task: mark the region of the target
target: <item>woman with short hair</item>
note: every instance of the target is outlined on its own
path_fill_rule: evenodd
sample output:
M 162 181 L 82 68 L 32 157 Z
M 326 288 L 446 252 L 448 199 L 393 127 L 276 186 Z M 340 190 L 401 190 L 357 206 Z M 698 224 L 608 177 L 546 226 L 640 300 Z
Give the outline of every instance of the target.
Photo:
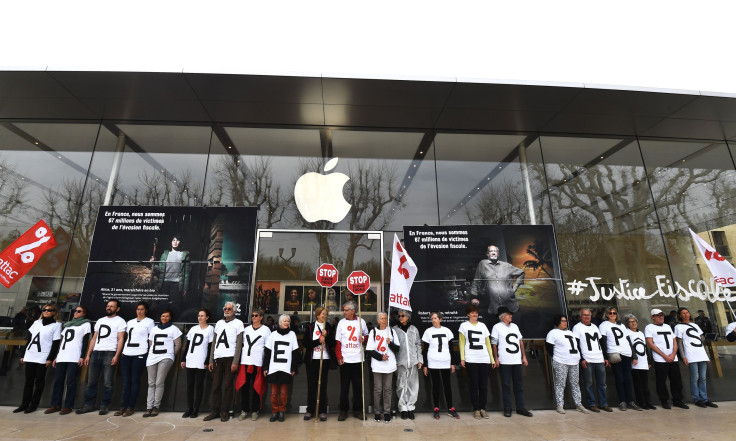
M 602 322 L 599 328 L 601 335 L 601 346 L 604 355 L 609 361 L 615 376 L 615 382 L 618 396 L 620 401 L 619 408 L 622 411 L 629 409 L 640 411 L 643 410 L 633 401 L 632 382 L 632 350 L 631 345 L 626 337 L 627 333 L 626 328 L 619 320 L 617 309 L 614 307 L 607 307 L 605 315 L 606 321 Z
M 441 389 L 443 391 L 448 408 L 448 415 L 459 420 L 459 415 L 453 405 L 452 392 L 450 385 L 450 374 L 455 372 L 455 366 L 452 362 L 452 353 L 451 342 L 454 336 L 448 328 L 441 326 L 443 316 L 441 312 L 434 311 L 430 315 L 432 326 L 425 331 L 422 337 L 424 354 L 426 361 L 423 370 L 425 376 L 430 376 L 432 387 L 432 395 L 434 407 L 434 419 L 440 419 L 439 402 Z
M 285 418 L 285 413 L 288 396 L 288 387 L 296 373 L 296 364 L 299 350 L 296 335 L 290 328 L 291 320 L 289 314 L 283 314 L 279 317 L 277 330 L 271 333 L 267 341 L 264 353 L 263 371 L 269 384 L 271 384 L 271 400 L 272 414 L 269 422 L 283 422 Z
M 552 355 L 552 364 L 554 376 L 554 390 L 558 413 L 565 414 L 564 405 L 564 396 L 565 384 L 569 383 L 576 408 L 581 413 L 587 414 L 590 412 L 582 406 L 582 398 L 579 386 L 579 368 L 580 354 L 573 333 L 567 328 L 568 322 L 565 316 L 558 314 L 554 316 L 554 328 L 546 335 L 546 346 L 548 353 Z
M 684 307 L 680 307 L 678 313 L 681 322 L 674 327 L 674 332 L 677 339 L 679 355 L 684 364 L 689 368 L 690 376 L 690 388 L 693 400 L 695 405 L 702 408 L 709 407 L 717 408 L 718 406 L 709 400 L 707 392 L 706 379 L 707 365 L 711 362 L 702 341 L 703 332 L 697 324 L 693 322 L 688 308 Z
M 384 312 L 380 312 L 377 317 L 377 327 L 370 331 L 365 353 L 372 358 L 371 365 L 374 381 L 374 405 L 375 421 L 380 422 L 382 417 L 385 423 L 391 423 L 391 404 L 393 375 L 397 368 L 395 354 L 399 348 L 395 334 L 388 325 L 388 315 Z
M 495 365 L 490 338 L 490 332 L 484 323 L 478 321 L 479 314 L 477 305 L 469 304 L 466 308 L 468 319 L 459 326 L 459 342 L 461 365 L 465 368 L 468 375 L 470 388 L 470 396 L 475 419 L 489 419 L 486 409 L 488 382 L 491 367 Z
M 44 413 L 49 414 L 59 411 L 62 416 L 72 412 L 76 394 L 78 369 L 84 364 L 84 357 L 91 332 L 91 321 L 86 318 L 87 308 L 81 305 L 74 308 L 73 319 L 65 323 L 61 332 L 61 343 L 59 352 L 52 364 L 55 368 L 55 376 L 53 386 L 53 392 L 50 406 Z M 60 407 L 64 398 L 64 406 Z
M 237 420 L 242 421 L 247 418 L 247 414 L 251 412 L 251 420 L 256 421 L 260 415 L 263 397 L 266 391 L 265 378 L 262 367 L 263 363 L 265 345 L 271 333 L 268 327 L 262 323 L 264 314 L 262 309 L 256 308 L 251 311 L 251 324 L 244 329 L 243 340 L 243 348 L 241 354 L 239 371 L 235 382 L 235 386 L 241 406 L 241 413 Z
M 422 344 L 421 337 L 417 328 L 411 324 L 411 312 L 400 308 L 398 314 L 399 323 L 393 327 L 399 344 L 399 350 L 397 354 L 397 373 L 396 388 L 398 400 L 398 406 L 401 418 L 415 420 L 414 412 L 419 390 L 419 371 L 422 367 Z
M 636 400 L 639 407 L 652 410 L 657 409 L 650 403 L 650 392 L 648 386 L 648 371 L 651 366 L 649 362 L 646 340 L 644 333 L 638 330 L 638 320 L 633 314 L 629 314 L 624 317 L 624 321 L 627 326 L 627 337 L 632 347 L 633 356 L 632 363 L 632 373 L 633 387 Z
M 149 337 L 149 351 L 146 363 L 148 378 L 147 411 L 142 417 L 154 417 L 158 415 L 161 401 L 163 397 L 166 377 L 173 364 L 181 348 L 181 330 L 173 324 L 173 314 L 169 309 L 165 309 L 160 316 L 160 323 L 151 330 Z
M 334 349 L 335 345 L 335 334 L 334 327 L 327 321 L 328 311 L 324 306 L 319 306 L 314 310 L 315 316 L 315 321 L 309 325 L 303 339 L 305 350 L 305 359 L 307 375 L 308 389 L 307 409 L 303 420 L 309 420 L 317 413 L 320 421 L 327 421 L 327 385 L 330 366 L 332 362 L 336 362 Z M 316 408 L 317 394 L 319 394 L 319 409 Z M 320 366 L 321 370 L 321 385 L 318 384 L 320 379 Z

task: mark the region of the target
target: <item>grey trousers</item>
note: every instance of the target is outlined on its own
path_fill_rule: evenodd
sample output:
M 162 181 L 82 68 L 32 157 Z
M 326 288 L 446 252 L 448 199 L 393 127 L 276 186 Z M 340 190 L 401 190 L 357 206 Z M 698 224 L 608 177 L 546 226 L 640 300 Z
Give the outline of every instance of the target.
M 419 371 L 416 365 L 408 367 L 398 366 L 397 373 L 397 380 L 396 385 L 398 400 L 398 407 L 399 411 L 414 411 L 416 402 L 418 398 L 419 386 Z
M 556 403 L 558 407 L 564 407 L 564 391 L 566 382 L 569 382 L 574 402 L 576 406 L 580 406 L 582 402 L 581 392 L 579 386 L 579 365 L 567 365 L 553 360 L 552 363 L 554 378 L 554 384 Z
M 165 359 L 151 366 L 147 366 L 148 382 L 147 405 L 146 409 L 159 408 L 163 397 L 166 377 L 170 369 L 173 365 L 174 361 L 170 359 Z
M 392 392 L 392 385 L 393 373 L 378 373 L 374 372 L 374 414 L 390 413 Z

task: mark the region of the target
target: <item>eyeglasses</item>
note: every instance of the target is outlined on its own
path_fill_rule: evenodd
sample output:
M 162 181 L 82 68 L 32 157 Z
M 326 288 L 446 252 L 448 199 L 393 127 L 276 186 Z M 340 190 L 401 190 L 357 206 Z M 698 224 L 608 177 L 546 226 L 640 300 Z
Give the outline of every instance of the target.
M 76 313 L 83 313 L 84 311 L 80 309 L 73 311 Z
M 608 315 L 617 315 L 617 312 L 608 312 Z
M 41 311 L 46 312 L 53 312 L 57 311 L 54 309 L 50 309 L 46 308 Z
M 408 315 L 404 314 L 400 314 L 399 317 L 408 317 Z
M 251 314 L 252 319 L 253 318 L 261 316 L 258 314 Z
M 229 310 L 234 310 L 234 308 L 230 307 L 226 307 L 222 309 L 226 311 Z

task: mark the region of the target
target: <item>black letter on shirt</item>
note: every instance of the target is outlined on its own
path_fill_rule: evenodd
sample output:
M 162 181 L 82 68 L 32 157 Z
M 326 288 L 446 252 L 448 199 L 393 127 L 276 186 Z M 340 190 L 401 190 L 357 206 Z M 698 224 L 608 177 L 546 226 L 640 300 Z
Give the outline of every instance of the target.
M 249 335 L 246 335 L 246 341 L 248 345 L 248 350 L 247 355 L 249 358 L 251 354 L 252 346 L 263 336 L 259 335 L 254 339 L 256 340 L 251 341 Z
M 127 347 L 140 347 L 140 344 L 138 343 L 133 343 L 132 340 L 132 333 L 135 328 L 133 327 L 131 327 L 128 331 Z
M 600 347 L 599 339 L 599 335 L 597 334 L 598 333 L 594 334 L 585 333 L 587 346 L 589 352 L 593 352 L 592 343 L 594 340 L 599 347 Z
M 670 334 L 670 332 L 657 332 L 658 335 L 660 335 L 664 336 L 664 338 L 666 345 L 666 349 L 670 349 L 670 342 L 668 338 L 668 337 Z
M 483 349 L 483 345 L 478 345 L 475 343 L 481 342 L 480 338 L 478 338 L 474 337 L 475 334 L 480 335 L 482 335 L 482 332 L 475 331 L 471 330 L 468 330 L 468 335 L 469 349 L 474 350 L 478 350 Z
M 111 329 L 109 326 L 105 325 L 101 325 L 99 328 L 98 334 L 98 338 L 96 343 L 99 344 L 101 340 L 106 338 L 110 336 L 111 334 Z
M 191 344 L 190 353 L 193 354 L 196 346 L 197 346 L 201 345 L 205 337 L 201 334 L 194 334 L 194 336 Z
M 224 329 L 223 331 L 220 335 L 217 341 L 216 348 L 219 347 L 220 343 L 225 345 L 225 347 L 229 349 L 229 345 L 227 337 L 227 333 Z
M 275 341 L 274 344 L 275 348 L 274 349 L 274 357 L 273 359 L 275 363 L 286 363 L 288 360 L 285 358 L 279 356 L 286 353 L 286 351 L 279 348 L 282 346 L 289 346 L 290 342 L 280 341 Z
M 443 339 L 447 336 L 444 334 L 436 334 L 431 336 L 434 338 L 438 340 L 438 353 L 443 351 L 442 350 L 443 344 Z
M 163 341 L 167 336 L 163 334 L 158 334 L 154 336 L 153 345 L 153 351 L 152 349 L 153 354 L 165 354 L 166 352 L 166 348 L 158 349 L 157 348 L 165 345 L 165 341 Z
M 64 350 L 66 346 L 67 342 L 71 341 L 74 339 L 75 333 L 74 329 L 69 329 L 69 328 L 64 331 L 63 338 L 62 348 L 60 349 Z
M 37 352 L 41 352 L 40 335 L 40 333 L 36 333 L 38 334 L 35 334 L 32 340 L 28 343 L 27 348 L 28 349 L 32 345 L 36 345 L 37 347 Z
M 697 332 L 695 329 L 696 328 L 688 327 L 686 334 L 690 337 L 691 337 L 690 345 L 693 347 L 702 347 L 703 345 Z
M 623 331 L 616 327 L 612 327 L 611 330 L 615 340 L 615 345 L 619 347 L 619 342 L 624 336 Z
M 570 344 L 571 350 L 570 348 L 570 353 L 572 354 L 576 354 L 579 352 L 575 349 L 576 343 L 575 345 L 575 340 L 574 336 L 569 335 L 565 335 L 565 338 L 567 338 Z
M 507 353 L 514 354 L 519 352 L 520 351 L 520 347 L 518 343 L 518 336 L 514 333 L 510 333 L 506 335 L 506 341 L 508 345 L 506 348 Z M 508 346 L 512 346 L 516 349 L 511 350 Z M 513 338 L 517 341 L 512 341 L 511 337 L 515 337 Z

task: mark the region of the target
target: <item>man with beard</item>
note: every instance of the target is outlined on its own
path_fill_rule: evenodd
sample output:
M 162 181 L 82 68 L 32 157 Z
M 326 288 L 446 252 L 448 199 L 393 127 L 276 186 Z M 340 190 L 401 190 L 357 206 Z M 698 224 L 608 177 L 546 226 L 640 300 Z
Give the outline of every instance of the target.
M 223 308 L 224 318 L 218 321 L 215 327 L 213 343 L 210 352 L 208 370 L 213 373 L 212 400 L 211 414 L 204 417 L 204 421 L 209 421 L 219 417 L 223 423 L 229 420 L 229 411 L 233 401 L 234 382 L 234 375 L 238 370 L 240 363 L 244 326 L 243 322 L 235 317 L 235 302 L 226 302 Z
M 349 407 L 349 391 L 351 384 L 353 391 L 353 406 L 354 416 L 359 419 L 363 419 L 363 408 L 361 378 L 362 372 L 361 365 L 363 361 L 361 346 L 367 339 L 368 331 L 365 321 L 356 317 L 356 303 L 351 301 L 343 305 L 344 318 L 338 323 L 335 336 L 336 342 L 335 352 L 340 371 L 340 410 L 338 421 L 346 420 Z
M 517 316 L 518 321 L 519 306 L 515 296 L 516 289 L 524 283 L 525 271 L 499 259 L 500 249 L 494 245 L 489 245 L 486 254 L 487 258 L 479 261 L 469 292 L 471 296 L 471 303 L 479 306 L 482 299 L 484 304 L 488 298 L 487 311 L 491 317 L 497 317 L 499 307 L 504 306 L 513 314 Z
M 104 379 L 104 393 L 100 405 L 99 415 L 107 414 L 112 396 L 114 376 L 114 367 L 120 359 L 125 337 L 126 321 L 117 315 L 120 309 L 119 300 L 113 299 L 107 302 L 106 309 L 106 316 L 97 321 L 94 328 L 94 333 L 90 342 L 84 362 L 88 369 L 88 375 L 83 408 L 76 410 L 77 415 L 94 411 L 97 393 L 99 376 L 102 372 Z

